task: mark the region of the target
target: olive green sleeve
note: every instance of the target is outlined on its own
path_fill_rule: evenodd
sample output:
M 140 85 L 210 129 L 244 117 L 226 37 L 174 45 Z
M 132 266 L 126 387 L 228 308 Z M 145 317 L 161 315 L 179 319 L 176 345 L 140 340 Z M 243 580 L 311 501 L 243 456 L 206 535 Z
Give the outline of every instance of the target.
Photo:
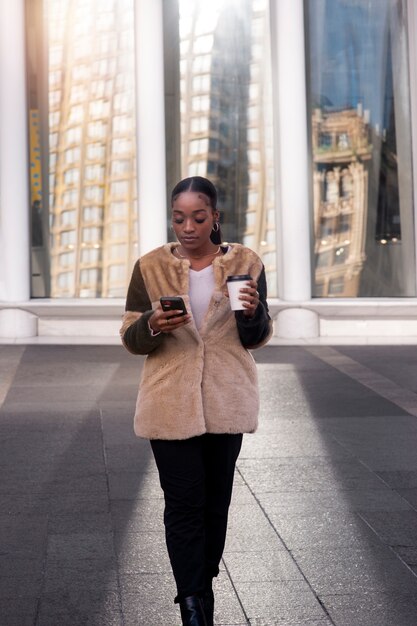
M 158 347 L 164 340 L 163 334 L 159 334 L 153 335 L 149 327 L 149 319 L 153 313 L 152 306 L 141 271 L 140 264 L 140 260 L 138 260 L 134 267 L 126 298 L 125 313 L 120 333 L 123 344 L 130 353 L 144 355 L 148 354 Z

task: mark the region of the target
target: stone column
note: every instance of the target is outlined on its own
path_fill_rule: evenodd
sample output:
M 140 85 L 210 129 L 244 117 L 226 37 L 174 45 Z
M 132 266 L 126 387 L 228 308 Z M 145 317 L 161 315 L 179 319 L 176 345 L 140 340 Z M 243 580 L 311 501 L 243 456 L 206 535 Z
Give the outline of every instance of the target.
M 276 173 L 276 196 L 279 200 L 280 217 L 279 224 L 279 245 L 281 252 L 280 283 L 280 299 L 296 304 L 311 299 L 311 225 L 309 187 L 310 177 L 307 126 L 305 57 L 303 0 L 270 0 L 272 40 L 272 57 L 274 97 Z M 291 338 L 313 337 L 318 335 L 318 318 L 316 313 L 304 308 L 290 306 L 278 314 L 277 332 L 279 336 Z
M 0 301 L 17 304 L 30 300 L 30 290 L 29 189 L 28 150 L 28 118 L 26 94 L 25 47 L 25 29 L 24 0 L 14 0 L 10 2 L 2 0 L 0 4 Z M 0 337 L 25 337 L 37 334 L 37 318 L 19 307 L 13 308 L 2 308 L 0 303 Z
M 136 0 L 135 5 L 136 74 L 137 170 L 139 224 L 139 255 L 143 254 L 167 241 L 166 157 L 165 138 L 163 34 L 163 23 L 162 0 Z

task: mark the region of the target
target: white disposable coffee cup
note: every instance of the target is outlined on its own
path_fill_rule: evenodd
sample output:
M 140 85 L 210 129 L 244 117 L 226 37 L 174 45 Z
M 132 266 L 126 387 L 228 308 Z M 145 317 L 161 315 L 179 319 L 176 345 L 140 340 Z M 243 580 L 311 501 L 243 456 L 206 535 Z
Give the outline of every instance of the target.
M 241 288 L 247 287 L 247 282 L 251 280 L 251 277 L 248 273 L 243 275 L 236 275 L 228 276 L 226 280 L 228 291 L 231 309 L 235 311 L 238 310 L 244 310 L 243 301 L 239 299 L 240 293 Z

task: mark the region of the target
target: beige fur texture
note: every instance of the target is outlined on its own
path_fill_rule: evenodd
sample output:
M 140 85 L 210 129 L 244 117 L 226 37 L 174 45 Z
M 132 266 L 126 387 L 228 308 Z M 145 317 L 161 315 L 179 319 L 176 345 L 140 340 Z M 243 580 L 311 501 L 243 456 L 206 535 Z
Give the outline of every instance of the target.
M 139 388 L 135 417 L 135 431 L 138 436 L 151 439 L 183 439 L 206 433 L 242 433 L 256 431 L 259 403 L 256 367 L 252 355 L 240 342 L 234 315 L 230 308 L 229 299 L 224 295 L 227 275 L 248 273 L 257 280 L 262 269 L 261 260 L 254 252 L 238 244 L 233 244 L 230 251 L 213 262 L 215 281 L 215 288 L 200 333 L 193 322 L 165 336 L 161 345 L 147 355 Z M 162 295 L 183 297 L 189 312 L 191 312 L 188 294 L 189 261 L 185 259 L 180 260 L 173 256 L 172 249 L 176 244 L 166 244 L 141 258 L 140 267 L 148 295 L 154 309 Z M 126 312 L 124 320 L 125 329 L 141 315 L 136 312 Z

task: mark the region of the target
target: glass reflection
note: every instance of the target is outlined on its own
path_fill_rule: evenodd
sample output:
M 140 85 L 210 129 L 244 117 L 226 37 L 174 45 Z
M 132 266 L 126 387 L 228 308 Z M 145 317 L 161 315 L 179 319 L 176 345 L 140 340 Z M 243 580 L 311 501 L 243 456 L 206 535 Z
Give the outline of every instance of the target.
M 28 4 L 28 16 L 30 120 L 32 231 L 32 297 L 124 297 L 132 266 L 137 254 L 137 230 L 134 126 L 134 0 L 37 0 Z M 42 32 L 44 16 L 47 24 L 47 34 Z M 49 177 L 42 175 L 41 165 Z
M 414 227 L 412 197 L 411 146 L 406 5 L 405 0 L 307 0 L 309 105 L 310 112 L 313 174 L 315 274 L 314 295 L 321 297 L 332 296 L 415 296 Z
M 181 177 L 196 175 L 206 176 L 212 180 L 218 189 L 223 237 L 227 240 L 242 242 L 258 252 L 263 259 L 266 270 L 270 295 L 276 295 L 276 234 L 273 164 L 272 104 L 268 0 L 227 0 L 207 2 L 201 1 L 179 0 L 180 23 L 179 36 L 179 65 L 181 148 Z

